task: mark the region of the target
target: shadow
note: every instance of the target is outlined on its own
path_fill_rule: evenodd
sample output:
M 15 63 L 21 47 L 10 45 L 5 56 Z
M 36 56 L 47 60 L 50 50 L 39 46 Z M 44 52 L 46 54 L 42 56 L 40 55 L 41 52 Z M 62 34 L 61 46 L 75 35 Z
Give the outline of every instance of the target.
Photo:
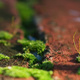
M 69 56 L 73 59 L 71 60 L 70 61 L 70 62 L 77 63 L 76 58 L 77 57 L 79 53 L 75 53 L 75 54 Z
M 79 65 L 54 65 L 54 70 L 61 70 L 66 71 L 64 70 L 74 73 L 76 73 L 79 67 L 80 67 L 80 63 L 77 64 Z
M 23 50 L 21 49 L 23 49 L 22 45 L 15 45 L 10 48 L 19 52 L 23 52 Z

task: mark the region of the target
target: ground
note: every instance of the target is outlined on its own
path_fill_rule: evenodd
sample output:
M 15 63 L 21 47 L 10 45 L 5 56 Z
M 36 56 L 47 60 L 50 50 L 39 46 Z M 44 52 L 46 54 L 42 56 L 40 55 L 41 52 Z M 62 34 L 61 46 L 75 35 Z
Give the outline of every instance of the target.
M 54 65 L 53 71 L 54 75 L 53 73 L 54 80 L 80 80 L 80 75 L 77 75 L 77 71 L 80 66 L 80 63 L 77 63 L 76 60 L 75 60 L 78 55 L 78 53 L 75 48 L 74 45 L 73 40 L 73 36 L 76 31 L 76 34 L 75 39 L 77 47 L 79 47 L 79 43 L 78 39 L 80 34 L 80 0 L 41 0 L 41 3 L 38 4 L 34 7 L 37 13 L 41 16 L 42 16 L 42 22 L 39 24 L 42 29 L 42 31 L 44 31 L 46 35 L 45 37 L 46 41 L 46 45 L 50 47 L 50 53 L 46 55 L 46 59 L 47 57 Z M 12 13 L 17 17 L 15 22 L 17 23 L 15 24 L 18 24 L 20 20 L 19 19 L 17 16 L 17 11 L 16 12 L 14 8 L 11 12 Z M 10 29 L 7 31 L 11 31 L 11 33 L 14 33 L 15 28 L 14 30 L 8 26 L 10 28 L 5 28 L 6 29 Z M 16 32 L 20 32 L 21 33 L 21 37 L 19 38 L 23 38 L 23 33 L 22 31 L 17 29 Z M 1 28 L 0 30 L 3 30 L 6 25 L 11 25 L 7 22 L 8 23 L 3 24 L 4 27 L 0 27 Z M 14 37 L 14 40 L 12 42 L 16 39 Z M 8 0 L 3 0 L 6 1 Z M 2 24 L 1 22 L 0 25 Z M 15 11 L 16 13 L 14 13 Z
M 46 41 L 47 39 L 46 45 L 49 45 L 50 49 L 51 49 L 50 54 L 46 55 L 47 59 L 48 58 L 52 63 L 53 61 L 54 67 L 53 71 L 54 73 L 53 77 L 54 75 L 55 80 L 59 80 L 57 79 L 60 78 L 60 80 L 80 80 L 80 76 L 78 75 L 77 74 L 77 70 L 79 66 L 80 68 L 80 63 L 77 63 L 76 60 L 75 60 L 78 55 L 78 53 L 75 48 L 73 42 L 73 36 L 75 32 L 77 32 L 75 38 L 76 44 L 78 48 L 79 41 L 78 43 L 78 39 L 80 36 L 79 37 L 80 33 L 80 7 L 79 9 L 80 5 L 80 1 L 78 0 L 43 0 L 40 5 L 37 5 L 36 9 L 39 14 L 40 12 L 40 14 L 43 18 L 43 20 L 41 24 L 43 27 L 44 31 L 46 34 Z M 40 9 L 37 9 L 38 8 Z

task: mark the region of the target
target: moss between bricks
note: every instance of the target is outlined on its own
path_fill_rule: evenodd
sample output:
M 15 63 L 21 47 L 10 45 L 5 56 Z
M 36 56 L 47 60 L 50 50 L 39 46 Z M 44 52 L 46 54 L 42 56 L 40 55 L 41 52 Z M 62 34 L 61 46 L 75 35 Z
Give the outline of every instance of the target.
M 9 46 L 11 44 L 5 40 L 0 40 L 0 44 L 3 44 L 5 46 Z
M 78 75 L 80 75 L 80 67 L 77 72 Z
M 77 58 L 76 56 L 76 60 L 79 64 L 80 62 L 80 56 L 79 54 Z
M 5 68 L 0 67 L 0 74 L 2 74 L 6 76 L 14 77 L 23 78 L 27 78 L 31 76 L 35 78 L 37 80 L 52 80 L 51 75 L 52 75 L 52 71 L 46 72 L 48 71 L 36 69 L 30 69 L 18 66 L 13 66 L 11 67 L 3 67 Z
M 46 60 L 41 63 L 43 64 L 38 64 L 32 65 L 32 68 L 36 68 L 46 70 L 48 71 L 53 70 L 53 63 L 49 62 L 51 61 Z
M 43 56 L 43 51 L 44 51 L 46 46 L 45 45 L 42 41 L 37 40 L 35 41 L 31 41 L 25 39 L 21 40 L 18 40 L 18 43 L 22 44 L 25 48 L 24 49 L 25 52 L 28 48 L 30 51 L 36 52 L 40 55 Z
M 0 60 L 6 59 L 10 59 L 10 57 L 6 56 L 5 55 L 0 53 Z
M 5 31 L 0 31 L 0 39 L 10 40 L 13 36 L 13 35 Z
M 11 44 L 7 41 L 5 40 L 10 40 L 13 36 L 13 35 L 5 31 L 0 31 L 0 44 L 3 44 L 5 46 L 9 46 Z
M 19 57 L 24 59 L 22 60 L 26 60 L 29 61 L 29 66 L 30 66 L 36 63 L 37 62 L 39 61 L 37 59 L 33 54 L 26 52 L 22 54 L 20 53 L 19 53 L 13 56 L 15 58 L 19 58 Z

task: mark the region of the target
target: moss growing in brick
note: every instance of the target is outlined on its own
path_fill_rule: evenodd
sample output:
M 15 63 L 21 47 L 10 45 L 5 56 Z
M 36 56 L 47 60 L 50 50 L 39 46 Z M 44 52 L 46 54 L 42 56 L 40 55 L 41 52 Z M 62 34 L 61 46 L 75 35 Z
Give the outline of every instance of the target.
M 0 40 L 0 44 L 3 44 L 5 46 L 9 46 L 11 44 L 5 40 Z
M 2 74 L 2 72 L 3 68 L 1 66 L 0 68 L 0 74 Z
M 32 66 L 32 68 L 36 68 L 45 70 L 50 71 L 48 70 L 53 70 L 53 63 L 49 62 L 51 61 L 45 60 L 47 61 L 43 61 L 42 64 L 36 64 Z
M 0 8 L 3 8 L 4 6 L 4 4 L 1 0 L 0 2 Z
M 27 78 L 31 76 L 30 73 L 26 72 L 26 68 L 15 66 L 11 67 L 3 67 L 5 68 L 0 67 L 1 73 L 2 74 L 6 76 L 14 77 L 23 78 Z
M 13 36 L 13 35 L 5 31 L 0 31 L 0 39 L 10 40 Z
M 6 59 L 10 59 L 11 58 L 0 53 L 0 60 Z
M 80 63 L 80 56 L 79 54 L 77 58 L 76 56 L 76 61 Z
M 52 80 L 51 75 L 52 75 L 52 71 L 46 72 L 48 71 L 36 69 L 30 69 L 22 67 L 17 66 L 13 66 L 11 67 L 3 67 L 5 68 L 0 67 L 0 74 L 2 74 L 6 76 L 15 77 L 23 78 L 27 78 L 31 76 L 35 78 L 37 80 Z
M 44 52 L 46 46 L 45 45 L 42 41 L 37 40 L 35 41 L 31 41 L 23 39 L 24 40 L 18 40 L 18 43 L 22 44 L 25 48 L 24 49 L 25 52 L 28 48 L 30 51 L 36 52 L 40 55 L 43 56 L 43 53 L 41 52 Z
M 80 67 L 77 72 L 78 75 L 80 75 Z
M 31 66 L 37 62 L 38 61 L 36 57 L 32 54 L 27 52 L 26 52 L 22 54 L 20 53 L 19 53 L 12 57 L 17 58 L 21 57 L 20 58 L 22 57 L 24 61 L 25 60 L 29 61 L 29 63 L 30 67 Z

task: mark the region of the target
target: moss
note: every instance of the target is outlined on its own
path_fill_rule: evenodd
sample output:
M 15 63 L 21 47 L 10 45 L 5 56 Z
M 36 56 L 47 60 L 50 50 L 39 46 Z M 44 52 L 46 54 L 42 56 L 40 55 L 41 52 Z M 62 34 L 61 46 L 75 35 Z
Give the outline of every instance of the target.
M 6 59 L 10 59 L 11 58 L 0 53 L 0 60 Z
M 41 52 L 44 52 L 46 46 L 45 45 L 42 41 L 37 40 L 35 41 L 31 41 L 24 39 L 22 40 L 18 40 L 18 43 L 23 44 L 21 45 L 25 46 L 24 50 L 25 52 L 28 48 L 30 51 L 36 52 L 40 55 L 43 56 L 43 53 Z
M 80 75 L 80 67 L 77 72 L 78 75 Z
M 53 70 L 53 63 L 51 63 L 51 62 L 47 60 L 42 62 L 42 66 L 41 66 L 43 70 Z
M 43 61 L 42 64 L 36 64 L 32 66 L 32 68 L 36 68 L 45 70 L 50 71 L 48 70 L 53 70 L 53 63 L 49 62 L 51 61 L 45 60 L 47 61 Z
M 0 74 L 4 73 L 2 72 L 3 68 L 1 66 L 0 69 Z
M 4 67 L 2 70 L 2 67 L 0 68 L 2 71 L 1 70 L 1 74 L 6 75 L 4 76 L 16 77 L 23 78 L 27 78 L 31 76 L 27 71 L 26 73 L 26 68 L 15 66 L 11 66 L 13 67 Z
M 28 6 L 26 2 L 18 2 L 16 5 L 17 10 L 18 9 L 20 17 L 21 17 L 22 22 L 27 23 L 25 22 L 30 22 L 32 19 L 33 14 L 34 16 L 34 10 L 29 6 Z
M 31 66 L 37 62 L 38 61 L 36 57 L 32 54 L 27 52 L 26 52 L 22 54 L 20 53 L 19 53 L 12 57 L 17 58 L 22 57 L 23 59 L 29 61 L 29 66 Z
M 0 39 L 10 40 L 13 36 L 13 35 L 5 31 L 0 31 Z
M 5 40 L 0 40 L 0 43 L 4 45 L 5 46 L 9 46 L 11 44 Z
M 1 0 L 0 2 L 0 8 L 3 8 L 4 6 L 4 4 Z
M 76 56 L 76 61 L 80 63 L 80 54 L 77 58 Z
M 3 67 L 5 68 L 0 67 L 0 74 L 6 75 L 7 76 L 16 77 L 23 78 L 27 78 L 31 76 L 35 78 L 37 80 L 52 80 L 51 76 L 52 74 L 51 70 L 50 72 L 48 72 L 43 70 L 35 69 L 30 69 L 22 67 L 17 66 L 14 66 L 10 67 Z M 20 74 L 21 74 L 21 75 L 20 76 Z

